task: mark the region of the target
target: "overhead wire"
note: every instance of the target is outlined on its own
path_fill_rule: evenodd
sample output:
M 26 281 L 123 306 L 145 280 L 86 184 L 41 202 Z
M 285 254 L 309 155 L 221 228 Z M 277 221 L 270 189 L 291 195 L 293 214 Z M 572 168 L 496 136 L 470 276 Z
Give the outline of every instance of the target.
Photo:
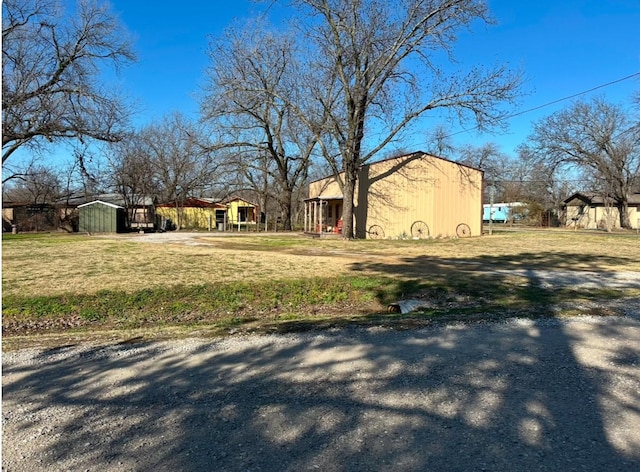
M 555 104 L 581 96 L 594 91 L 600 89 L 640 76 L 640 72 L 637 72 L 630 75 L 596 86 L 584 91 L 580 92 L 558 99 L 515 113 L 504 118 L 502 121 L 526 114 Z M 545 183 L 545 181 L 537 180 L 500 179 L 499 181 L 503 183 Z M 470 129 L 459 131 L 446 136 L 447 138 L 479 128 L 479 126 L 476 126 Z M 578 182 L 582 182 L 582 179 L 558 179 L 557 182 L 561 183 Z M 627 129 L 619 134 L 622 135 L 631 129 Z
M 640 77 L 640 72 L 637 72 L 630 75 L 593 87 L 587 90 L 583 91 L 548 102 L 507 116 L 499 121 L 505 121 L 549 106 L 587 94 L 592 92 L 630 79 L 636 77 Z M 447 138 L 455 136 L 459 134 L 466 133 L 481 127 L 478 125 L 471 128 L 455 132 L 445 136 Z

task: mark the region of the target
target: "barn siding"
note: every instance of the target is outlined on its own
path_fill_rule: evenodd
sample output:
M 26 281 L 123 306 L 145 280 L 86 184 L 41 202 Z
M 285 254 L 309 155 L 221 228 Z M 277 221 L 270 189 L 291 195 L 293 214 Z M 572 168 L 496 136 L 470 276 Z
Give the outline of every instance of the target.
M 412 223 L 423 220 L 428 226 L 431 237 L 455 237 L 457 227 L 462 223 L 468 225 L 472 235 L 480 235 L 482 230 L 482 171 L 439 158 L 419 153 L 365 165 L 359 174 L 354 201 L 355 234 L 363 238 L 372 225 L 381 225 L 387 238 L 410 237 Z M 333 197 L 343 195 L 334 176 L 310 183 L 309 198 Z

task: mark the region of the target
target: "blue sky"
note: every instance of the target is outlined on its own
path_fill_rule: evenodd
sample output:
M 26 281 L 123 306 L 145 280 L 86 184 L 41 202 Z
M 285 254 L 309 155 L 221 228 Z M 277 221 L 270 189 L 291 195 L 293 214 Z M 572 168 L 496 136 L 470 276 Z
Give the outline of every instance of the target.
M 527 94 L 514 113 L 530 109 L 640 72 L 640 0 L 489 0 L 489 6 L 498 24 L 476 28 L 473 34 L 462 34 L 455 51 L 461 67 L 507 61 L 513 68 L 522 68 L 526 78 L 524 90 Z M 208 61 L 206 53 L 209 35 L 219 35 L 233 20 L 246 18 L 267 8 L 267 3 L 255 3 L 249 0 L 206 1 L 192 0 L 175 1 L 111 0 L 113 10 L 136 38 L 135 47 L 140 61 L 125 69 L 118 79 L 121 85 L 138 104 L 140 111 L 135 120 L 138 126 L 158 119 L 163 115 L 177 110 L 195 118 L 198 109 L 194 94 L 202 82 Z M 532 122 L 568 105 L 570 100 L 510 119 L 510 131 L 505 134 L 478 134 L 474 131 L 465 132 L 459 127 L 451 128 L 456 144 L 480 145 L 489 142 L 497 143 L 503 151 L 513 155 L 516 147 L 525 140 L 531 129 Z M 612 102 L 626 104 L 633 92 L 640 90 L 640 76 L 597 90 L 581 98 L 603 95 Z M 409 150 L 425 148 L 423 136 L 416 132 L 415 141 L 403 147 Z M 278 10 L 272 8 L 269 12 L 278 14 Z

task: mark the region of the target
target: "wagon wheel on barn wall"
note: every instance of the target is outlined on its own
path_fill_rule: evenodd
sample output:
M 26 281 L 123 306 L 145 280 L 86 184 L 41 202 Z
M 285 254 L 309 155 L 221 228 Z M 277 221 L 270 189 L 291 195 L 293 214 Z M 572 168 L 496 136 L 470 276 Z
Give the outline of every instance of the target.
M 384 231 L 382 227 L 378 225 L 371 225 L 368 231 L 369 238 L 374 239 L 384 239 L 385 235 Z
M 471 232 L 470 228 L 467 224 L 463 223 L 462 223 L 458 225 L 456 229 L 456 233 L 459 238 L 467 237 L 471 236 Z
M 425 239 L 429 237 L 429 229 L 427 224 L 424 221 L 418 220 L 411 225 L 411 235 L 413 239 Z

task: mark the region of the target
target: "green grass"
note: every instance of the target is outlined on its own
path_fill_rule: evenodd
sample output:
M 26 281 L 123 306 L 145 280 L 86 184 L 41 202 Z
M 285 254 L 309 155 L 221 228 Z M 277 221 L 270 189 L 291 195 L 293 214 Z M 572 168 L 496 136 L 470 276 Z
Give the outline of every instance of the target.
M 590 290 L 588 294 L 570 289 L 547 290 L 537 287 L 486 280 L 469 280 L 458 276 L 455 281 L 436 280 L 428 281 L 356 276 L 352 277 L 322 278 L 217 284 L 150 289 L 128 292 L 102 290 L 94 294 L 21 297 L 10 295 L 3 298 L 4 329 L 7 333 L 58 329 L 69 324 L 66 320 L 78 320 L 74 325 L 105 329 L 120 328 L 134 329 L 160 325 L 190 325 L 210 324 L 222 328 L 236 327 L 247 323 L 300 320 L 308 321 L 332 319 L 337 322 L 345 318 L 364 320 L 373 315 L 390 319 L 385 313 L 388 305 L 402 298 L 421 297 L 434 306 L 407 317 L 436 319 L 446 316 L 458 318 L 480 312 L 509 315 L 515 311 L 544 314 L 550 312 L 552 306 L 562 302 L 581 300 L 613 299 L 629 295 L 627 290 Z
M 267 315 L 274 312 L 274 317 L 283 310 L 308 313 L 320 307 L 350 302 L 356 304 L 373 299 L 371 292 L 375 289 L 374 285 L 358 289 L 354 288 L 349 278 L 342 277 L 335 279 L 316 279 L 267 281 L 260 283 L 228 283 L 192 286 L 176 286 L 168 288 L 146 289 L 133 292 L 102 290 L 94 294 L 75 295 L 71 294 L 48 296 L 21 297 L 12 295 L 3 298 L 3 309 L 6 327 L 21 321 L 80 317 L 84 321 L 109 325 L 126 323 L 128 327 L 140 327 L 160 321 L 171 323 L 218 322 L 231 316 L 240 319 Z

